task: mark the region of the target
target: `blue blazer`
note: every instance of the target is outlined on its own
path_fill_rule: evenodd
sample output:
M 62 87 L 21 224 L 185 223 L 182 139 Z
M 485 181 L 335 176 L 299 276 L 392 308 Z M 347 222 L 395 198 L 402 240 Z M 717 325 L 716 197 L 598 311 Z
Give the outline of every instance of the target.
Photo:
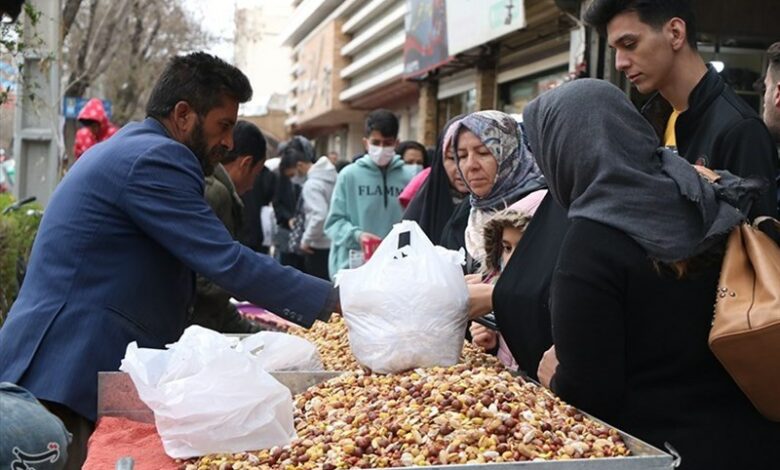
M 140 347 L 160 348 L 179 339 L 191 311 L 194 294 L 194 272 L 199 272 L 230 292 L 308 327 L 326 306 L 333 285 L 285 266 L 234 241 L 204 199 L 204 176 L 199 161 L 187 147 L 169 137 L 163 125 L 150 117 L 143 122 L 126 125 L 120 132 L 86 152 L 57 187 L 45 211 L 34 245 L 25 281 L 0 333 L 0 382 L 9 381 L 29 389 L 37 398 L 63 404 L 92 421 L 96 419 L 97 372 L 117 370 L 129 342 L 137 341 Z

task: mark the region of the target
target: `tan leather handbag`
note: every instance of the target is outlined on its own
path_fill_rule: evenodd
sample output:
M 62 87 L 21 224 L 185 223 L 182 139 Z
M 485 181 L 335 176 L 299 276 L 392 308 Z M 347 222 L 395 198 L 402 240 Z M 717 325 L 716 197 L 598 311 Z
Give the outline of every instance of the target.
M 769 219 L 780 229 L 780 222 L 768 217 L 756 218 L 754 225 L 744 224 L 735 228 L 730 234 L 720 276 L 712 327 L 709 337 L 709 346 L 717 358 L 762 415 L 771 421 L 780 421 L 780 247 L 768 236 L 756 228 L 758 224 Z

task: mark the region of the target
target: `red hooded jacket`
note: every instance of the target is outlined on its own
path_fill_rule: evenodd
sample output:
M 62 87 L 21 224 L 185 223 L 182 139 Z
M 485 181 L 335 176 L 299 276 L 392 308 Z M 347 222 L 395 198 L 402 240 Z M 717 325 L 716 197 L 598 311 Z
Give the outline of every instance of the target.
M 119 130 L 108 120 L 101 99 L 93 98 L 88 101 L 77 117 L 78 121 L 87 120 L 98 122 L 100 126 L 99 132 L 96 136 L 89 127 L 85 126 L 79 129 L 76 134 L 74 148 L 74 155 L 76 160 L 88 149 L 94 145 L 107 139 Z

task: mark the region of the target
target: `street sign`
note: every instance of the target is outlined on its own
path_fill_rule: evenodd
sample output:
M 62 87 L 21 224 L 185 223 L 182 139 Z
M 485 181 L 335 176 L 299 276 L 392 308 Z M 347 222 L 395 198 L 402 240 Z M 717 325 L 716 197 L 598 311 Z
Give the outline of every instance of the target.
M 79 113 L 89 100 L 89 98 L 79 97 L 64 97 L 63 102 L 63 114 L 66 119 L 76 119 Z M 102 101 L 106 116 L 110 119 L 112 115 L 112 101 L 103 99 Z

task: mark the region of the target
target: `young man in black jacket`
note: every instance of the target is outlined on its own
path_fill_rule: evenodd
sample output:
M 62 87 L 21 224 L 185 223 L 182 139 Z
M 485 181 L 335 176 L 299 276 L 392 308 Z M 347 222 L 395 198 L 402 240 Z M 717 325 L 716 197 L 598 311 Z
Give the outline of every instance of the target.
M 641 93 L 657 92 L 641 111 L 655 128 L 663 145 L 676 147 L 680 155 L 692 163 L 729 171 L 743 177 L 758 177 L 766 180 L 769 186 L 761 198 L 753 206 L 750 216 L 777 215 L 776 189 L 777 155 L 775 144 L 761 118 L 725 83 L 712 66 L 706 65 L 697 50 L 695 20 L 689 0 L 593 0 L 585 15 L 585 21 L 606 36 L 609 44 L 616 52 L 615 64 Z
M 767 52 L 768 65 L 763 84 L 764 91 L 763 96 L 764 106 L 763 119 L 775 141 L 775 144 L 780 147 L 780 42 L 776 42 L 770 46 Z M 780 213 L 780 188 L 778 188 L 777 196 L 778 210 Z M 780 172 L 778 171 L 777 180 L 780 186 Z

